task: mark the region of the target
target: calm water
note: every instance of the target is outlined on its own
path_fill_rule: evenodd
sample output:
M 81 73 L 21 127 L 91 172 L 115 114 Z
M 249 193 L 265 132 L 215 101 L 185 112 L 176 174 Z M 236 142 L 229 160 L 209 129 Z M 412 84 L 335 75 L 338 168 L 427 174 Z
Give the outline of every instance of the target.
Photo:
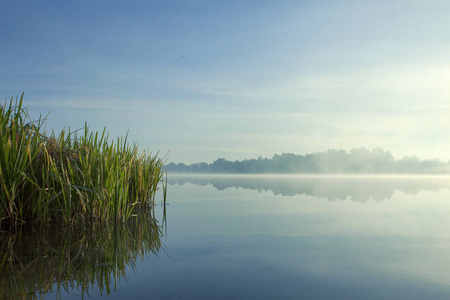
M 450 299 L 450 177 L 351 177 L 225 176 L 171 175 L 168 193 L 167 224 L 158 235 L 155 230 L 144 230 L 137 228 L 116 231 L 110 230 L 106 234 L 113 237 L 98 245 L 112 244 L 108 249 L 110 260 L 95 258 L 85 263 L 90 271 L 79 267 L 94 284 L 88 285 L 89 298 L 94 299 L 100 297 L 110 299 Z M 71 276 L 74 288 L 65 287 L 59 290 L 63 299 L 79 299 L 81 294 L 88 298 L 87 292 L 76 288 L 79 278 Z M 52 292 L 46 291 L 45 299 L 55 299 L 58 284 L 54 272 L 47 271 L 39 276 L 52 278 Z M 92 240 L 76 235 L 77 239 L 69 244 L 94 244 L 101 238 L 95 235 Z M 142 245 L 146 239 L 152 239 L 150 243 Z M 155 213 L 161 218 L 161 208 Z M 85 253 L 94 253 L 86 247 Z

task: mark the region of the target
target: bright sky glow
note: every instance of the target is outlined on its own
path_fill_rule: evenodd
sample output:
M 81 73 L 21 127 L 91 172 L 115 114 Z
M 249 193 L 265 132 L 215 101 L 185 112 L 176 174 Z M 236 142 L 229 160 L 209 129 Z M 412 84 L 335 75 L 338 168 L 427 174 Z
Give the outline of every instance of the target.
M 25 103 L 34 118 L 49 112 L 48 128 L 58 132 L 66 126 L 76 129 L 84 126 L 85 120 L 93 131 L 105 128 L 113 137 L 125 135 L 129 129 L 129 139 L 137 142 L 141 148 L 164 154 L 170 150 L 168 162 L 210 162 L 220 157 L 230 160 L 272 156 L 276 153 L 291 152 L 298 154 L 326 151 L 331 148 L 349 150 L 354 147 L 379 148 L 391 151 L 396 158 L 414 154 L 423 159 L 436 158 L 446 161 L 450 158 L 450 2 L 446 1 L 209 1 L 3 1 L 0 13 L 0 94 L 4 100 L 25 92 Z

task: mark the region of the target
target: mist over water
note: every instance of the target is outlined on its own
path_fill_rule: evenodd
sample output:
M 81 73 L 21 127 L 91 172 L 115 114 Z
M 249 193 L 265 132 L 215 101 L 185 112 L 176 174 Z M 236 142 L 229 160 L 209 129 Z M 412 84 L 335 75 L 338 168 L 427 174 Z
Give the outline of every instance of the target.
M 177 184 L 182 185 L 188 183 L 200 185 L 211 185 L 220 191 L 229 188 L 240 188 L 259 191 L 270 191 L 275 195 L 289 196 L 300 195 L 306 195 L 321 198 L 325 198 L 331 201 L 347 199 L 358 202 L 364 202 L 372 200 L 377 202 L 390 199 L 397 192 L 401 192 L 407 194 L 415 195 L 421 191 L 431 191 L 438 192 L 443 189 L 450 190 L 450 176 L 424 176 L 400 175 L 396 176 L 390 175 L 281 175 L 220 175 L 174 174 L 169 177 L 169 184 Z

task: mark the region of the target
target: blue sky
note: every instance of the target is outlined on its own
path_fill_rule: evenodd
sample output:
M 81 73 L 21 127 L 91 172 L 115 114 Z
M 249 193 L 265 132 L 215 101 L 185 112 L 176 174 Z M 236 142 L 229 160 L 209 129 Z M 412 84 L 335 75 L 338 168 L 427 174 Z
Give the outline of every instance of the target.
M 210 162 L 220 157 L 230 160 L 272 156 L 276 153 L 292 152 L 300 154 L 324 151 L 331 148 L 349 150 L 356 147 L 379 148 L 391 151 L 396 158 L 414 154 L 423 159 L 436 158 L 447 161 L 450 155 L 450 1 L 175 1 L 3 1 L 0 13 L 0 95 L 6 100 L 25 92 L 25 103 L 33 117 L 50 112 L 47 127 L 58 132 L 66 126 L 76 129 L 87 123 L 92 130 L 101 130 L 105 127 L 112 137 L 123 136 L 129 131 L 129 138 L 139 144 L 141 149 L 168 155 L 168 162 Z

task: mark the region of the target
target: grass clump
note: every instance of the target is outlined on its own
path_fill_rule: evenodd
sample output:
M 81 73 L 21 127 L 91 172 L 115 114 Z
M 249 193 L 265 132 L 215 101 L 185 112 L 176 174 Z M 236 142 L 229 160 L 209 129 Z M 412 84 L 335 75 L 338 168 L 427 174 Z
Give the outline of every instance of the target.
M 109 141 L 106 132 L 90 132 L 86 124 L 83 135 L 78 136 L 78 132 L 62 131 L 58 136 L 54 134 L 47 136 L 45 132 L 45 118 L 31 121 L 27 109 L 22 106 L 23 94 L 20 98 L 0 107 L 0 226 L 14 228 L 17 224 L 30 223 L 46 223 L 57 220 L 66 223 L 104 221 L 125 221 L 129 216 L 151 208 L 154 204 L 155 195 L 159 183 L 163 181 L 162 160 L 155 155 L 140 153 L 136 144 L 132 146 L 128 144 L 126 139 L 119 138 L 115 141 Z

